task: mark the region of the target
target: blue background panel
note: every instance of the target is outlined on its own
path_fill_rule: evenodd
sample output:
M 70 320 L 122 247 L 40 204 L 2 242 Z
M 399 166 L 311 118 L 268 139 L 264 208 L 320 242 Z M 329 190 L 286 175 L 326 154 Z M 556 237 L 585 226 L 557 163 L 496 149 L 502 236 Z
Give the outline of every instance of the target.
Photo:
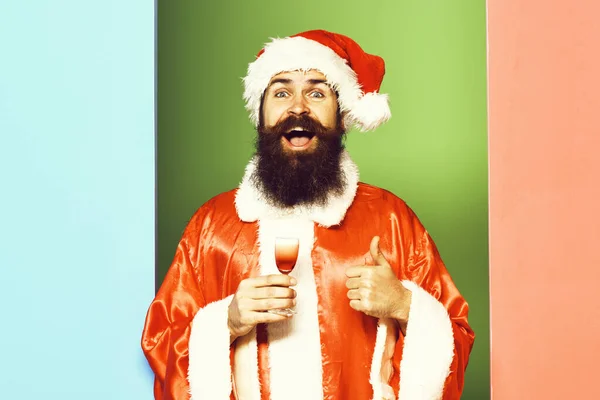
M 139 346 L 145 313 L 154 293 L 155 219 L 154 48 L 155 4 L 147 1 L 0 1 L 0 284 L 0 343 L 0 398 L 9 399 L 151 399 L 152 377 Z

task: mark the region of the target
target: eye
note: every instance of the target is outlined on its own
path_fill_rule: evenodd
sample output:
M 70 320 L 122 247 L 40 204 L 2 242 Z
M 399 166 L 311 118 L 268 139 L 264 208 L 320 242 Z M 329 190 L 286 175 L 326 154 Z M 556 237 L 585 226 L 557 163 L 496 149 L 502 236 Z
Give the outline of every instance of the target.
M 325 97 L 324 94 L 318 91 L 315 91 L 310 93 L 310 96 L 316 98 L 323 98 Z
M 280 91 L 280 92 L 275 93 L 274 97 L 278 98 L 282 98 L 287 97 L 288 93 L 284 91 Z

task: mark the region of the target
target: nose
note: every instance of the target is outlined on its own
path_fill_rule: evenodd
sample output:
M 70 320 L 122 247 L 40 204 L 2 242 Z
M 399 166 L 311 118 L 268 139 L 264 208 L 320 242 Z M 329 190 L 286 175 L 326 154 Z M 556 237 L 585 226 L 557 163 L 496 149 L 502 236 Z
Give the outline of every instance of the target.
M 288 113 L 291 114 L 298 116 L 305 114 L 308 114 L 310 110 L 309 111 L 308 105 L 306 100 L 303 96 L 299 95 L 301 96 L 295 96 L 288 110 Z

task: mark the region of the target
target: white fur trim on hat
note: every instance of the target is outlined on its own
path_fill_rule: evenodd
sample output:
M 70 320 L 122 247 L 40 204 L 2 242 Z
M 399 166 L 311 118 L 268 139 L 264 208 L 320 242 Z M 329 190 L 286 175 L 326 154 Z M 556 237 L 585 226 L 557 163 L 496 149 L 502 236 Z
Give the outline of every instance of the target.
M 354 105 L 347 117 L 348 121 L 360 121 L 360 124 L 357 124 L 358 129 L 362 131 L 371 131 L 386 122 L 391 118 L 391 113 L 388 102 L 388 95 L 386 94 L 373 93 L 367 93 L 359 100 Z
M 370 93 L 364 94 L 357 79 L 355 71 L 347 64 L 346 60 L 336 54 L 332 49 L 313 40 L 298 36 L 279 39 L 274 39 L 265 45 L 263 54 L 249 65 L 247 76 L 243 79 L 245 88 L 244 97 L 252 122 L 257 126 L 259 119 L 260 105 L 262 96 L 272 77 L 282 72 L 299 70 L 304 71 L 314 69 L 319 71 L 325 75 L 329 84 L 339 94 L 338 101 L 341 112 L 348 112 L 345 121 L 349 129 L 353 124 L 362 131 L 372 130 L 388 120 L 391 116 L 387 95 L 376 93 Z

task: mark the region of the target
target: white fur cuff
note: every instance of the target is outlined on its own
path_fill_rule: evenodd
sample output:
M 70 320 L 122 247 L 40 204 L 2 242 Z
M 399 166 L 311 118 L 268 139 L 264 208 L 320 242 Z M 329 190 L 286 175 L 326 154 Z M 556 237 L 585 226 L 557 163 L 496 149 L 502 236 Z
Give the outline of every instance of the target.
M 191 399 L 204 400 L 204 399 L 225 400 L 229 399 L 232 389 L 230 357 L 230 334 L 227 323 L 228 317 L 228 307 L 233 297 L 233 295 L 209 304 L 199 310 L 193 319 L 189 342 L 189 360 L 188 379 L 190 387 Z
M 442 398 L 445 381 L 450 372 L 450 368 L 454 355 L 454 338 L 451 320 L 445 307 L 433 296 L 413 282 L 409 281 L 402 281 L 403 286 L 412 292 L 412 298 L 400 370 L 400 400 L 433 400 Z

